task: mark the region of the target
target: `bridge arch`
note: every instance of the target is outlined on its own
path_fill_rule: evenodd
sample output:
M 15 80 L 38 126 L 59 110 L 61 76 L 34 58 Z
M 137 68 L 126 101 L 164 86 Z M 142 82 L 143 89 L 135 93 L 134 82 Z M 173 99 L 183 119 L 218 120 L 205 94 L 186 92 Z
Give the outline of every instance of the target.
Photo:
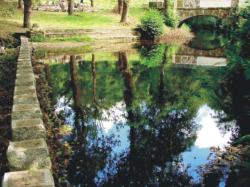
M 231 8 L 194 8 L 190 9 L 178 8 L 177 10 L 180 20 L 179 25 L 181 25 L 184 21 L 189 19 L 193 17 L 210 16 L 215 17 L 219 19 L 224 19 L 228 18 L 231 14 L 233 10 L 233 8 L 229 7 Z
M 178 27 L 179 27 L 183 26 L 181 25 L 188 21 L 192 19 L 193 18 L 197 18 L 202 17 L 200 18 L 205 17 L 212 17 L 217 19 L 220 20 L 225 19 L 220 17 L 219 17 L 216 15 L 197 15 L 193 16 L 190 17 L 184 18 L 180 21 L 179 20 Z

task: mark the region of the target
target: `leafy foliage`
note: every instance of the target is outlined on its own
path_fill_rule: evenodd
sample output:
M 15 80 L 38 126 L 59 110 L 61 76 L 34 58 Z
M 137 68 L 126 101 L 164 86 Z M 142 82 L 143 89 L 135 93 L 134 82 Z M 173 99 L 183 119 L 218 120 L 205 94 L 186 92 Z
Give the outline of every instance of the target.
M 163 29 L 164 21 L 163 17 L 160 13 L 159 11 L 152 9 L 148 11 L 144 17 L 142 17 L 141 22 L 142 38 L 147 39 L 154 39 L 158 37 L 163 33 Z
M 175 27 L 177 26 L 179 21 L 179 17 L 175 10 L 174 9 L 174 0 L 168 0 L 168 9 L 166 10 L 165 17 L 165 23 L 166 25 L 171 27 Z

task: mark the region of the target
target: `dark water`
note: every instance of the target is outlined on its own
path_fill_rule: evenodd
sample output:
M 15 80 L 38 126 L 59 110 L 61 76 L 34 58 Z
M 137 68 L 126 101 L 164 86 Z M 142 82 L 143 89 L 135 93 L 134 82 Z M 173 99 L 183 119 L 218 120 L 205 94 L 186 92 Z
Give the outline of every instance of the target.
M 239 60 L 231 61 L 228 57 L 241 58 L 239 54 L 230 49 L 220 48 L 221 43 L 210 41 L 209 46 L 210 50 L 197 50 L 200 44 L 196 38 L 189 46 L 165 45 L 139 46 L 135 49 L 131 49 L 113 52 L 100 52 L 59 56 L 44 61 L 49 64 L 49 82 L 53 89 L 52 98 L 57 114 L 65 123 L 64 129 L 68 130 L 62 141 L 70 147 L 71 151 L 69 162 L 65 167 L 68 182 L 73 186 L 199 186 L 204 183 L 200 168 L 215 156 L 210 149 L 219 147 L 223 150 L 225 146 L 229 146 L 234 139 L 244 134 L 249 134 L 250 130 L 247 124 L 249 120 L 249 73 L 245 66 L 235 65 Z M 215 186 L 225 186 L 227 182 L 225 177 L 221 176 Z M 211 51 L 212 42 L 214 44 Z

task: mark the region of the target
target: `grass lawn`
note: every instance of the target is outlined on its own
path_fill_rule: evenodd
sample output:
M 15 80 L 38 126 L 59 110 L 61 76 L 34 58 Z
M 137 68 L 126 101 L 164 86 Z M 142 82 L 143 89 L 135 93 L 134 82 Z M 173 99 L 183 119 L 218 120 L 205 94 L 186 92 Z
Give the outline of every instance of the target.
M 67 12 L 54 12 L 36 11 L 32 11 L 31 20 L 31 24 L 38 24 L 39 27 L 43 29 L 50 28 L 72 28 L 70 29 L 77 28 L 98 28 L 117 27 L 124 26 L 119 23 L 120 19 L 120 15 L 117 14 L 112 11 L 117 4 L 117 0 L 94 0 L 95 7 L 96 11 L 94 12 L 75 12 L 73 16 L 68 16 Z M 128 27 L 135 27 L 140 21 L 140 19 L 147 10 L 143 8 L 148 2 L 148 0 L 138 0 L 134 1 L 131 1 L 130 5 L 129 18 L 129 24 L 125 25 Z M 10 17 L 4 18 L 6 17 L 0 17 L 0 23 L 8 21 L 11 25 L 19 27 L 22 25 L 23 19 L 23 12 L 19 10 L 15 10 L 13 15 Z M 6 4 L 0 5 L 5 7 Z

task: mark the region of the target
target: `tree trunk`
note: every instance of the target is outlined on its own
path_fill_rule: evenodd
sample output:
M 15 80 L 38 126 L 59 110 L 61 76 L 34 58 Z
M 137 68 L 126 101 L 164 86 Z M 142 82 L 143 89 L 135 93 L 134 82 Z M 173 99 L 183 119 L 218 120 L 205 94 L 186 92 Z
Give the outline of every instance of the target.
M 122 13 L 123 5 L 123 0 L 118 0 L 118 13 L 121 14 Z
M 165 15 L 167 13 L 168 9 L 168 0 L 164 0 L 163 7 L 164 5 L 164 9 Z
M 18 0 L 18 4 L 17 8 L 19 9 L 23 9 L 23 0 Z
M 94 5 L 94 0 L 91 0 L 91 6 L 93 9 Z
M 93 88 L 92 86 L 93 92 L 93 103 L 95 104 L 97 103 L 96 94 L 96 63 L 95 56 L 96 55 L 92 54 L 91 66 L 92 70 L 92 80 Z
M 25 28 L 29 28 L 30 26 L 30 16 L 31 12 L 32 0 L 24 0 L 24 12 L 23 27 Z
M 122 10 L 121 21 L 119 22 L 123 23 L 127 22 L 127 18 L 129 7 L 129 0 L 123 0 L 123 6 Z
M 74 9 L 74 0 L 68 0 L 68 15 L 73 15 Z

